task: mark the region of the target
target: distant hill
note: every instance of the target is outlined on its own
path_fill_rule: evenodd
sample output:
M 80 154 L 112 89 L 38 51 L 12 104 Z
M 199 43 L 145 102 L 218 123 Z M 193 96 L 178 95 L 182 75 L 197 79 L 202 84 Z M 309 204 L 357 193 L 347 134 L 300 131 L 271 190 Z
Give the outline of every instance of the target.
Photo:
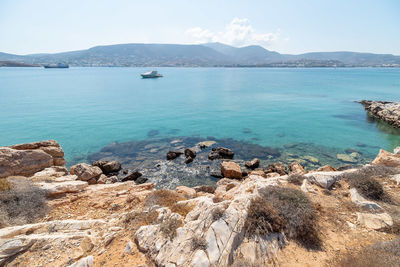
M 296 55 L 281 54 L 277 52 L 270 51 L 260 46 L 254 45 L 239 48 L 220 43 L 206 43 L 208 44 L 190 45 L 168 44 L 123 44 L 102 46 L 98 46 L 85 50 L 67 52 L 51 54 L 33 54 L 24 56 L 2 53 L 0 53 L 0 60 L 5 61 L 14 61 L 29 64 L 44 64 L 64 62 L 73 66 L 198 66 L 202 67 L 219 66 L 254 66 L 287 67 L 340 66 L 384 66 L 389 65 L 396 66 L 400 66 L 400 56 L 396 56 L 388 54 L 380 54 L 349 52 L 319 52 Z

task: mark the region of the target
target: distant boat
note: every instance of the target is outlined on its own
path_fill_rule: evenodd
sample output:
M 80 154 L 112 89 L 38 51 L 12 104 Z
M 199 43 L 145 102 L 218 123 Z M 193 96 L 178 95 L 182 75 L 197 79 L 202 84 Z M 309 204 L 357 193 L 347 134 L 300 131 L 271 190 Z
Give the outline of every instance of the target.
M 164 77 L 156 71 L 152 70 L 154 71 L 151 71 L 141 74 L 142 78 L 155 78 Z
M 44 65 L 44 68 L 69 68 L 69 65 L 64 63 L 59 63 L 57 64 L 50 64 Z

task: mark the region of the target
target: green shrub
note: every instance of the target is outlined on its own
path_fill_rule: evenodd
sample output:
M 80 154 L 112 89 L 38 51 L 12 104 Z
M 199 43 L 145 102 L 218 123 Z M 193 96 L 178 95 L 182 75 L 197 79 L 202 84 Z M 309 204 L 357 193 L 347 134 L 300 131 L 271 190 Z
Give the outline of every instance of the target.
M 301 245 L 309 249 L 321 249 L 322 243 L 319 234 L 316 211 L 306 195 L 301 191 L 296 189 L 276 187 L 268 187 L 260 191 L 260 196 L 252 201 L 248 210 L 248 217 L 245 223 L 245 231 L 247 236 L 258 235 L 266 235 L 272 232 L 283 232 L 288 238 L 296 241 Z
M 9 190 L 1 192 L 0 197 L 0 228 L 10 225 L 18 225 L 32 223 L 37 219 L 43 217 L 48 211 L 48 207 L 46 203 L 46 199 L 47 191 L 32 185 L 30 181 L 24 178 L 9 180 Z

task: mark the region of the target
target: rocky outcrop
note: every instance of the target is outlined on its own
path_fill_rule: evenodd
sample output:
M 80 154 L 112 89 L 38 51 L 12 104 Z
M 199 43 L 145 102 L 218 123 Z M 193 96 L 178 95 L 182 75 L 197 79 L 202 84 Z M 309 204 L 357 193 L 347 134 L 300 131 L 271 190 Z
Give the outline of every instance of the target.
M 307 173 L 303 167 L 302 165 L 297 162 L 294 162 L 290 164 L 289 169 L 291 174 L 303 174 Z
M 208 158 L 208 159 L 212 160 L 219 159 L 233 159 L 234 155 L 234 152 L 231 150 L 227 148 L 221 147 L 217 147 L 219 148 L 213 148 L 211 152 L 209 153 Z
M 41 150 L 18 150 L 6 147 L 0 147 L 0 178 L 3 177 L 20 175 L 25 176 L 29 176 L 48 167 L 53 166 L 53 158 L 48 154 Z
M 372 116 L 383 121 L 384 121 L 389 124 L 396 128 L 400 128 L 400 103 L 394 102 L 376 101 L 362 100 L 360 103 L 364 106 L 365 110 Z
M 95 240 L 97 236 L 101 234 L 102 228 L 104 225 L 104 220 L 65 220 L 61 221 L 53 221 L 34 224 L 29 224 L 21 226 L 14 226 L 0 229 L 0 267 L 16 254 L 28 249 L 35 243 L 39 244 L 39 248 L 45 245 L 49 246 L 67 243 L 71 243 L 82 240 L 86 237 Z M 78 267 L 82 265 L 74 265 Z
M 277 257 L 278 250 L 288 242 L 282 234 L 274 233 L 266 237 L 248 238 L 244 236 L 244 225 L 247 215 L 247 208 L 252 198 L 258 195 L 259 190 L 271 185 L 276 185 L 277 180 L 264 178 L 256 176 L 251 176 L 225 193 L 223 188 L 217 190 L 224 200 L 216 203 L 209 197 L 204 196 L 188 201 L 196 206 L 184 218 L 164 207 L 156 210 L 159 215 L 155 224 L 140 227 L 135 236 L 140 249 L 146 252 L 157 265 L 164 266 L 229 266 L 239 259 L 243 259 L 250 264 L 257 266 L 266 266 Z M 180 220 L 183 219 L 183 225 L 177 229 L 175 238 L 171 239 L 163 234 L 163 225 L 172 220 Z M 203 246 L 193 246 L 194 243 L 201 243 Z M 226 187 L 223 183 L 218 187 Z M 222 179 L 229 183 L 229 179 Z
M 386 212 L 382 213 L 372 214 L 374 213 L 363 213 L 357 212 L 357 222 L 362 225 L 370 229 L 379 230 L 389 227 L 393 226 L 393 220 L 391 216 L 387 213 Z
M 65 164 L 64 153 L 59 144 L 53 140 L 47 140 L 49 141 L 44 141 L 32 143 L 20 144 L 9 147 L 0 147 L 0 178 L 3 177 L 19 175 L 24 176 L 30 176 L 46 168 L 53 166 L 62 166 Z
M 321 187 L 327 189 L 331 187 L 336 181 L 340 180 L 343 176 L 344 172 L 338 172 L 314 172 L 306 174 L 305 175 L 310 182 L 316 184 Z
M 82 163 L 74 165 L 70 169 L 70 173 L 77 176 L 79 180 L 86 181 L 94 180 L 97 181 L 97 180 L 103 172 L 102 171 L 99 167 L 90 165 L 86 163 Z
M 53 157 L 53 164 L 51 165 L 58 166 L 62 166 L 65 164 L 64 153 L 61 147 L 57 141 L 53 140 L 45 140 L 47 141 L 42 141 L 30 143 L 20 144 L 14 145 L 10 147 L 10 148 L 18 150 L 39 150 L 43 151 Z
M 382 149 L 379 152 L 379 153 L 372 163 L 370 164 L 375 165 L 381 165 L 391 167 L 400 167 L 400 154 L 393 154 Z
M 221 171 L 222 175 L 226 178 L 237 179 L 241 179 L 242 177 L 242 172 L 240 166 L 234 162 L 222 162 L 221 165 Z

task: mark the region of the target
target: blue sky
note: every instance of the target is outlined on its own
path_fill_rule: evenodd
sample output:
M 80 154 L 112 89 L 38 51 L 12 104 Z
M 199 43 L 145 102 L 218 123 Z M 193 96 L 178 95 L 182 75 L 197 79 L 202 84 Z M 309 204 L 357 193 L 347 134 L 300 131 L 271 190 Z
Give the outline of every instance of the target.
M 400 54 L 400 0 L 291 0 L 203 0 L 199 1 L 177 0 L 111 0 L 0 0 L 0 51 L 19 54 L 68 51 L 88 48 L 97 45 L 124 43 L 198 43 L 212 41 L 218 41 L 238 46 L 258 44 L 268 49 L 284 53 L 299 53 L 315 51 L 352 51 Z

